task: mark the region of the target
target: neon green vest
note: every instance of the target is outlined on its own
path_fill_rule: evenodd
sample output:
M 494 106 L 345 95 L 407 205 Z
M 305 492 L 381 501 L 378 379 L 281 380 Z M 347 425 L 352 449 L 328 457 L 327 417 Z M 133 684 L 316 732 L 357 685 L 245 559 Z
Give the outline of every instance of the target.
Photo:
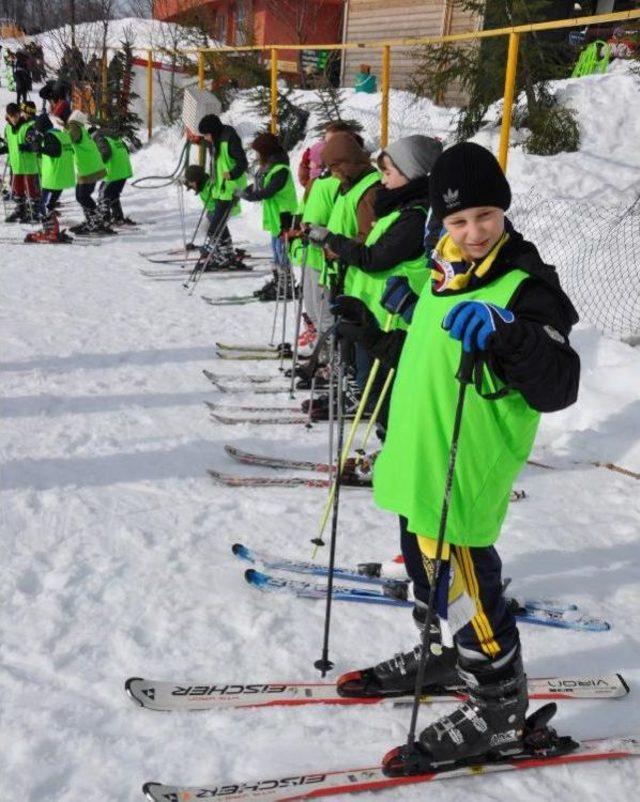
M 19 146 L 25 143 L 27 134 L 34 124 L 32 121 L 21 125 L 17 133 L 14 132 L 12 127 L 9 123 L 5 128 L 4 135 L 8 148 L 8 158 L 11 169 L 14 175 L 33 175 L 38 173 L 38 166 L 36 154 L 31 152 L 20 151 Z
M 133 174 L 129 151 L 123 140 L 119 138 L 105 137 L 111 149 L 111 156 L 108 161 L 104 164 L 106 171 L 105 182 L 111 182 L 130 178 Z
M 48 132 L 59 140 L 62 150 L 61 156 L 53 158 L 45 154 L 42 155 L 42 170 L 41 180 L 43 189 L 60 190 L 74 187 L 76 182 L 74 162 L 74 150 L 69 133 L 64 130 L 53 129 Z
M 288 174 L 287 180 L 283 188 L 270 198 L 262 200 L 263 220 L 263 230 L 267 231 L 273 236 L 278 236 L 281 230 L 280 214 L 286 212 L 295 214 L 297 209 L 297 198 L 290 167 L 285 164 L 276 164 L 267 172 L 263 186 L 267 187 L 275 174 L 282 170 L 286 170 Z
M 380 174 L 375 170 L 362 178 L 344 194 L 339 193 L 335 199 L 332 211 L 327 224 L 328 229 L 333 233 L 340 234 L 354 240 L 358 234 L 357 207 L 360 200 L 366 191 L 380 181 Z M 337 273 L 337 264 L 327 262 L 319 283 L 326 285 L 331 281 L 331 277 Z
M 403 261 L 387 270 L 368 273 L 355 266 L 350 267 L 345 278 L 344 293 L 362 300 L 377 319 L 382 327 L 386 322 L 388 314 L 379 302 L 385 291 L 387 279 L 393 276 L 406 276 L 412 290 L 419 296 L 429 276 L 426 253 L 414 259 Z M 365 242 L 368 247 L 375 244 L 398 219 L 401 214 L 400 210 L 395 210 L 377 221 Z M 393 321 L 392 328 L 408 329 L 407 323 L 399 316 L 395 316 Z M 423 209 L 426 218 L 427 212 Z
M 235 189 L 242 189 L 246 187 L 247 183 L 246 174 L 243 173 L 237 180 L 227 179 L 223 178 L 223 172 L 229 172 L 236 166 L 236 161 L 230 156 L 228 148 L 228 142 L 222 141 L 219 146 L 218 152 L 215 161 L 215 171 L 214 175 L 215 191 L 215 197 L 221 200 L 231 200 Z
M 89 135 L 84 126 L 79 124 L 81 132 L 81 137 L 80 141 L 76 143 L 72 143 L 78 177 L 88 176 L 103 171 L 105 167 L 97 145 Z
M 455 305 L 463 301 L 480 300 L 506 307 L 527 273 L 514 269 L 485 287 L 443 296 L 432 293 L 431 281 L 425 284 L 404 345 L 392 394 L 386 440 L 374 469 L 374 497 L 378 506 L 407 517 L 409 532 L 437 539 L 459 384 L 455 377 L 461 354 L 461 344 L 441 328 L 442 320 Z M 518 392 L 512 391 L 497 400 L 485 400 L 471 384 L 466 392 L 445 540 L 452 544 L 475 547 L 489 546 L 497 539 L 508 505 L 511 486 L 530 454 L 541 415 L 531 408 Z M 485 370 L 485 392 L 495 391 L 496 387 Z
M 215 186 L 213 180 L 207 180 L 199 194 L 199 196 L 207 210 L 212 211 L 215 209 L 217 201 L 215 195 Z
M 302 222 L 313 225 L 327 225 L 340 184 L 339 179 L 332 176 L 322 178 L 316 178 L 313 182 L 308 196 L 305 202 L 301 204 Z M 322 247 L 309 243 L 308 247 L 306 264 L 314 270 L 321 271 L 326 263 Z M 292 241 L 291 248 L 291 260 L 293 264 L 301 265 L 302 253 L 302 242 L 297 239 Z

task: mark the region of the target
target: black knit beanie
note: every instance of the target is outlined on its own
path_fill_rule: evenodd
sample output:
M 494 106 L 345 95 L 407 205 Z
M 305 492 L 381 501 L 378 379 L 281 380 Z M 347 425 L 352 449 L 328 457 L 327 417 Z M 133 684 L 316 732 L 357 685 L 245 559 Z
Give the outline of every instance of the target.
M 202 189 L 209 177 L 205 170 L 200 165 L 194 164 L 187 167 L 184 173 L 184 179 L 186 182 L 195 184 L 198 192 L 202 191 Z
M 489 206 L 507 210 L 511 201 L 511 191 L 506 178 L 497 160 L 489 150 L 473 142 L 462 142 L 444 151 L 435 163 L 430 175 L 430 203 L 433 214 L 437 219 L 441 220 L 450 215 L 472 207 Z
M 219 136 L 222 130 L 222 123 L 219 117 L 214 114 L 208 114 L 201 119 L 198 126 L 198 133 L 203 134 L 211 134 L 215 140 Z

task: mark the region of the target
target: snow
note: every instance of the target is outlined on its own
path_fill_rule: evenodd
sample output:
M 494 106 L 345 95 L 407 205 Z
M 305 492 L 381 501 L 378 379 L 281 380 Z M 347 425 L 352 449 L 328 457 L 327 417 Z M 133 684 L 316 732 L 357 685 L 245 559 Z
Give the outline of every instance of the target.
M 260 471 L 233 465 L 222 449 L 227 441 L 260 452 L 324 458 L 324 428 L 212 426 L 202 401 L 256 403 L 257 395 L 219 396 L 200 370 L 272 372 L 271 364 L 216 362 L 212 342 L 267 340 L 272 305 L 211 308 L 198 295 L 245 293 L 262 284 L 263 278 L 207 277 L 190 297 L 177 281 L 151 281 L 136 269 L 150 267 L 138 252 L 170 247 L 181 241 L 175 189 L 145 191 L 128 188 L 123 198 L 127 214 L 155 225 L 94 247 L 47 247 L 2 243 L 2 538 L 0 542 L 0 696 L 2 703 L 0 799 L 113 802 L 141 799 L 140 784 L 149 779 L 192 784 L 373 763 L 406 736 L 407 710 L 313 708 L 165 715 L 139 710 L 124 697 L 123 681 L 128 676 L 222 682 L 313 678 L 322 643 L 323 605 L 260 594 L 242 583 L 243 566 L 229 551 L 236 540 L 308 560 L 324 498 L 322 491 L 307 489 L 226 489 L 211 484 L 205 468 L 251 473 Z M 640 681 L 638 531 L 640 496 L 636 479 L 584 463 L 596 459 L 640 472 L 639 350 L 584 323 L 572 335 L 584 365 L 579 403 L 563 412 L 544 416 L 533 458 L 557 467 L 554 471 L 527 466 L 517 483 L 529 496 L 510 510 L 499 545 L 506 573 L 519 593 L 561 597 L 613 622 L 611 632 L 589 634 L 522 625 L 520 629 L 530 676 L 621 671 L 633 688 Z M 617 69 L 610 74 L 566 83 L 563 89 L 576 102 L 585 139 L 581 152 L 541 160 L 512 149 L 509 174 L 518 193 L 535 187 L 551 196 L 626 207 L 638 193 L 638 106 L 627 70 Z M 633 798 L 640 778 L 640 761 L 631 761 L 462 780 L 429 787 L 429 800 L 503 799 L 597 802 Z M 397 610 L 335 604 L 330 648 L 336 675 L 412 646 L 417 638 L 409 615 Z M 366 490 L 343 491 L 338 556 L 341 563 L 391 558 L 398 550 L 394 517 L 375 509 Z M 579 738 L 636 733 L 640 710 L 637 692 L 617 702 L 569 702 L 558 705 L 557 730 Z M 449 133 L 450 114 L 424 104 L 412 111 L 404 97 L 394 94 L 395 132 L 421 130 Z M 136 175 L 170 173 L 178 157 L 178 133 L 165 131 L 134 157 Z M 254 253 L 269 253 L 256 208 L 245 205 L 243 216 L 232 221 L 234 236 Z M 254 125 L 240 100 L 227 116 L 249 138 Z M 359 798 L 413 800 L 424 797 L 424 788 L 408 788 Z M 187 229 L 192 232 L 199 214 L 198 202 L 189 197 Z M 353 97 L 360 112 L 374 114 L 376 99 Z M 423 726 L 440 713 L 435 706 L 420 713 Z M 25 232 L 7 225 L 1 235 L 18 240 Z M 78 218 L 69 194 L 65 218 Z

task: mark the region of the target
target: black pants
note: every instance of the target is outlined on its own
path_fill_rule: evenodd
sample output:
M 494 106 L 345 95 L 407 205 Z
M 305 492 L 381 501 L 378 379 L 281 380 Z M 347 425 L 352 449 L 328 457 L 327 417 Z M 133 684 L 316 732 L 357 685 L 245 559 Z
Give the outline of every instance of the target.
M 119 179 L 119 180 L 102 183 L 100 189 L 100 198 L 102 199 L 111 206 L 118 201 L 125 185 L 127 179 Z
M 62 190 L 54 190 L 43 188 L 42 191 L 41 200 L 40 198 L 42 216 L 45 217 L 52 212 L 56 204 L 62 193 Z
M 502 586 L 502 563 L 494 547 L 470 547 L 452 546 L 451 550 L 467 593 L 474 603 L 476 611 L 474 618 L 454 634 L 454 641 L 459 653 L 473 652 L 495 661 L 508 653 L 520 642 L 514 615 L 507 609 Z M 429 597 L 429 573 L 434 564 L 421 551 L 418 537 L 407 530 L 407 518 L 400 517 L 401 546 L 407 572 L 413 583 L 414 596 L 418 602 L 414 615 L 417 621 L 423 620 Z
M 92 182 L 90 183 L 78 183 L 76 186 L 75 196 L 77 201 L 81 206 L 85 212 L 92 212 L 96 210 L 97 206 L 92 197 L 97 182 Z
M 230 232 L 226 222 L 222 230 L 220 227 L 223 220 L 228 220 L 234 201 L 217 200 L 214 211 L 207 213 L 207 218 L 209 222 L 209 227 L 206 235 L 210 238 L 216 238 L 218 245 L 222 247 L 228 248 L 232 247 L 232 240 Z

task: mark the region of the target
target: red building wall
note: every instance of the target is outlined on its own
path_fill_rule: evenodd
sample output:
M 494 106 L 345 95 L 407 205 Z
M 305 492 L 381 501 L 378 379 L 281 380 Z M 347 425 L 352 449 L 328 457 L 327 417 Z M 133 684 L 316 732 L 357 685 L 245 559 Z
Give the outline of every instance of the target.
M 186 23 L 196 15 L 205 23 L 212 37 L 224 40 L 225 44 L 239 44 L 236 23 L 239 10 L 253 15 L 253 22 L 255 43 L 260 45 L 298 43 L 307 44 L 337 43 L 341 41 L 344 0 L 154 0 L 154 17 L 161 20 Z M 295 51 L 282 51 L 279 59 L 295 60 Z

